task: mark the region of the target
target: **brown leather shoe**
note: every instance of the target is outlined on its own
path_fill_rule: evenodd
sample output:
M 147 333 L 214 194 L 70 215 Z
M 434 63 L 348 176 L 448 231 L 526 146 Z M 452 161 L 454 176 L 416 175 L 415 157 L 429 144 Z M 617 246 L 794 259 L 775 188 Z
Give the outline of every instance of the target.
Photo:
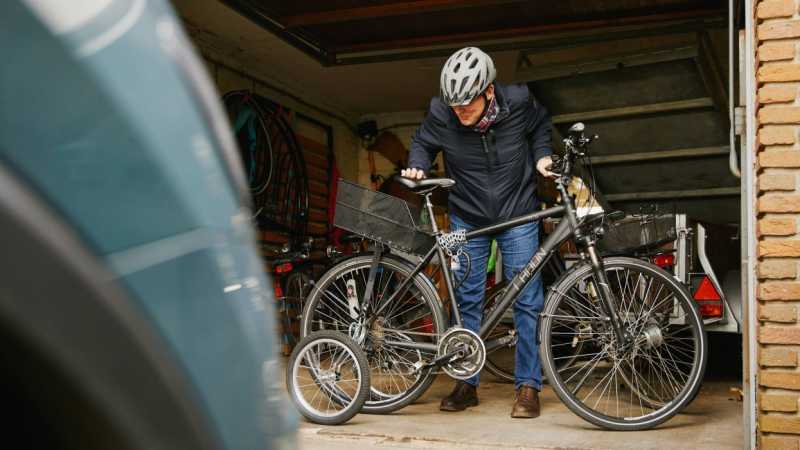
M 512 410 L 511 417 L 514 418 L 537 418 L 540 414 L 540 405 L 538 396 L 539 392 L 531 386 L 521 386 L 517 391 L 515 403 Z
M 452 412 L 465 410 L 467 407 L 476 406 L 479 404 L 476 387 L 469 384 L 463 381 L 458 381 L 453 390 L 447 397 L 443 398 L 440 404 L 440 410 Z

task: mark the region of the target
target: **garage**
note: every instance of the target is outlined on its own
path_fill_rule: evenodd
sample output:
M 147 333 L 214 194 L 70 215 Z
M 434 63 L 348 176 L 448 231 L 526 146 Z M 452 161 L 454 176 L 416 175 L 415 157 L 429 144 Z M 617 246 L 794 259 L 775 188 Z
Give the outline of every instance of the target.
M 327 222 L 321 215 L 333 184 L 314 162 L 329 150 L 341 177 L 378 190 L 406 165 L 411 137 L 424 118 L 429 98 L 437 94 L 437 81 L 443 62 L 456 48 L 475 44 L 492 55 L 501 82 L 524 83 L 552 115 L 554 149 L 563 151 L 562 140 L 572 123 L 583 122 L 601 138 L 590 149 L 596 200 L 607 211 L 619 211 L 642 222 L 668 216 L 676 233 L 688 239 L 675 241 L 673 271 L 696 293 L 704 279 L 722 294 L 717 304 L 702 303 L 710 338 L 709 369 L 698 401 L 667 426 L 630 441 L 635 448 L 662 448 L 666 445 L 735 448 L 748 441 L 742 375 L 747 361 L 742 346 L 747 315 L 742 306 L 742 226 L 741 156 L 746 88 L 742 53 L 745 49 L 745 5 L 741 2 L 694 2 L 686 1 L 549 3 L 516 1 L 438 2 L 243 2 L 232 0 L 221 2 L 176 2 L 176 6 L 222 93 L 244 88 L 294 109 L 292 123 L 307 156 L 310 205 L 308 236 L 314 240 L 302 279 L 316 279 L 324 271 Z M 625 448 L 619 437 L 587 428 L 551 395 L 543 397 L 545 414 L 536 422 L 536 439 L 530 441 L 507 420 L 505 408 L 514 391 L 507 383 L 481 383 L 482 408 L 466 416 L 443 416 L 434 406 L 453 383 L 442 376 L 419 402 L 393 417 L 359 415 L 344 430 L 301 425 L 301 437 L 312 448 L 337 448 L 360 443 L 391 448 L 521 446 L 536 448 Z M 278 293 L 290 297 L 307 295 L 295 277 Z M 296 270 L 299 260 L 277 258 L 286 270 Z M 260 231 L 265 244 L 276 233 L 267 226 Z M 445 219 L 446 202 L 436 206 L 440 221 Z M 440 158 L 434 170 L 446 171 Z
M 328 377 L 339 381 L 339 369 L 311 371 L 313 382 L 340 408 L 361 401 L 340 427 L 299 418 L 297 440 L 302 448 L 350 448 L 356 444 L 386 448 L 798 448 L 800 441 L 797 306 L 800 296 L 797 268 L 798 163 L 797 58 L 800 17 L 796 0 L 592 0 L 569 2 L 506 0 L 387 0 L 371 1 L 173 0 L 171 4 L 225 112 L 247 189 L 245 206 L 225 226 L 253 228 L 257 266 L 273 284 L 267 297 L 274 315 L 271 343 L 280 363 L 264 360 L 261 375 L 272 389 L 286 382 L 295 404 L 303 389 L 292 390 L 298 352 L 311 344 L 301 338 L 316 331 L 351 353 L 357 379 L 373 378 L 354 395 L 326 389 Z M 500 231 L 449 233 L 455 227 L 446 189 L 455 165 L 438 152 L 424 181 L 401 181 L 400 171 L 412 165 L 409 152 L 437 94 L 443 64 L 465 45 L 479 47 L 491 57 L 500 85 L 520 85 L 548 113 L 552 127 L 547 133 L 558 168 L 576 176 L 541 178 L 535 191 L 542 204 L 526 220 L 541 220 L 543 255 L 538 252 L 514 279 L 503 271 Z M 511 420 L 508 413 L 514 400 L 515 347 L 520 340 L 511 310 L 503 311 L 540 268 L 547 298 L 556 299 L 541 313 L 538 341 L 569 348 L 579 357 L 544 351 L 546 383 L 541 390 L 541 416 L 531 421 Z M 595 282 L 590 270 L 599 256 L 621 267 L 644 267 L 675 295 L 656 301 L 623 331 L 607 308 L 595 324 L 570 303 L 569 291 L 598 306 L 613 290 L 611 278 Z M 434 257 L 449 258 L 452 273 L 474 270 L 464 255 L 467 238 L 488 235 L 486 282 L 480 281 L 484 320 L 501 332 L 487 346 L 475 335 L 444 332 L 450 321 L 461 321 L 450 293 L 468 278 L 454 279 Z M 626 378 L 624 364 L 636 375 L 635 354 L 658 348 L 671 339 L 692 343 L 662 367 L 679 375 L 661 381 L 680 401 Z M 363 325 L 358 320 L 358 306 L 406 296 L 410 289 L 425 301 L 402 300 L 402 307 L 436 309 L 430 316 L 411 313 L 405 333 L 390 325 L 395 309 Z M 459 413 L 440 412 L 439 403 L 458 379 L 471 378 L 473 356 L 482 376 L 474 407 Z M 111 253 L 112 268 L 129 270 L 128 289 L 139 294 L 136 280 L 148 259 L 130 248 Z M 341 292 L 346 323 L 342 340 L 326 326 L 326 288 Z M 382 211 L 395 228 L 391 238 L 372 233 L 375 211 L 363 211 L 364 198 L 383 201 Z M 617 391 L 616 417 L 610 400 L 594 420 L 579 412 L 598 389 L 597 409 L 609 388 Z M 129 26 L 150 15 L 145 2 L 130 1 L 115 12 Z M 216 257 L 221 274 L 234 273 L 249 248 Z M 616 280 L 621 294 L 652 295 L 642 278 Z M 253 277 L 224 283 L 224 294 L 244 295 L 260 285 Z M 80 25 L 47 13 L 47 6 L 29 6 L 52 27 Z M 167 54 L 172 31 L 168 22 L 155 20 L 154 32 Z M 190 331 L 176 309 L 167 309 L 170 318 L 184 340 Z M 165 273 L 184 281 L 194 265 L 146 275 L 154 280 Z M 344 214 L 349 196 L 362 198 L 357 220 Z M 620 414 L 620 389 L 641 412 Z M 589 368 L 572 389 L 561 372 Z M 589 375 L 604 354 L 610 361 L 609 375 Z M 574 234 L 568 218 L 573 200 L 583 234 Z M 397 360 L 374 362 L 383 345 L 394 350 Z M 339 281 L 345 269 L 361 273 L 362 281 Z M 389 372 L 412 378 L 411 384 L 402 388 Z M 616 419 L 616 432 L 601 429 L 607 417 Z M 33 172 L 36 161 L 20 158 L 20 167 Z M 375 281 L 392 269 L 398 281 Z M 197 329 L 210 329 L 212 318 L 204 316 Z M 411 400 L 398 401 L 391 383 Z M 663 314 L 664 332 L 651 314 Z M 626 318 L 637 309 L 622 302 Z M 456 344 L 473 345 L 469 357 Z M 191 372 L 209 364 L 201 356 Z M 198 350 L 186 339 L 177 348 Z M 626 342 L 618 357 L 614 339 Z M 196 156 L 202 160 L 202 145 L 194 141 Z M 666 423 L 653 417 L 670 410 Z M 386 293 L 397 282 L 399 295 Z M 236 434 L 227 427 L 222 441 Z M 576 324 L 564 325 L 564 313 Z

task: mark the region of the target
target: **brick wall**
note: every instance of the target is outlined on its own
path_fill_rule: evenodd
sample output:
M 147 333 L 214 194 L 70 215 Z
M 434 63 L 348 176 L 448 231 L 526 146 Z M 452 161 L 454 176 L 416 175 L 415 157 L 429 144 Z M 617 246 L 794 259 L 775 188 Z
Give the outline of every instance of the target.
M 797 57 L 797 46 L 800 41 L 800 17 L 796 0 L 767 0 L 758 2 L 756 14 L 758 20 L 757 37 L 759 46 L 756 55 L 758 90 L 758 215 L 758 321 L 758 359 L 760 367 L 758 376 L 759 442 L 762 449 L 798 449 L 800 445 L 800 416 L 797 411 L 800 394 L 800 375 L 797 352 L 800 347 L 800 327 L 797 322 L 800 303 L 800 280 L 797 275 L 800 258 L 800 238 L 797 221 L 800 210 L 800 193 L 797 181 L 800 170 L 800 146 L 797 139 L 800 126 L 800 103 L 797 98 L 800 76 L 800 61 Z

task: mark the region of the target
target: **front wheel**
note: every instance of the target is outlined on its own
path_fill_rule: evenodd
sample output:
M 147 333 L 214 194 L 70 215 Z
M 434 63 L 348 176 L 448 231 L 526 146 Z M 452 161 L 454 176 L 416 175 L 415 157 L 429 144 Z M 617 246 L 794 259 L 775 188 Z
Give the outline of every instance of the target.
M 630 337 L 629 345 L 620 345 L 604 313 L 598 295 L 598 284 L 589 265 L 577 266 L 550 290 L 541 318 L 542 358 L 544 371 L 554 390 L 564 404 L 582 418 L 600 427 L 617 430 L 640 430 L 652 428 L 670 419 L 689 403 L 700 387 L 706 365 L 707 342 L 701 318 L 693 301 L 683 286 L 662 269 L 634 258 L 605 258 L 605 271 L 614 300 L 621 327 Z M 570 365 L 560 364 L 568 358 Z

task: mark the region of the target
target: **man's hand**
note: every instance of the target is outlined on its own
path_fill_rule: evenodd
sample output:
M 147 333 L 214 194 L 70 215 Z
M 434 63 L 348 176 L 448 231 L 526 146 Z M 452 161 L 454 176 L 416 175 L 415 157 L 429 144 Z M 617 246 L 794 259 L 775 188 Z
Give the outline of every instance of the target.
M 536 164 L 536 168 L 541 175 L 547 178 L 554 178 L 558 175 L 549 170 L 552 164 L 552 158 L 549 156 L 545 156 L 538 160 Z
M 424 173 L 421 169 L 411 168 L 401 170 L 401 176 L 406 178 L 420 180 L 426 178 Z

